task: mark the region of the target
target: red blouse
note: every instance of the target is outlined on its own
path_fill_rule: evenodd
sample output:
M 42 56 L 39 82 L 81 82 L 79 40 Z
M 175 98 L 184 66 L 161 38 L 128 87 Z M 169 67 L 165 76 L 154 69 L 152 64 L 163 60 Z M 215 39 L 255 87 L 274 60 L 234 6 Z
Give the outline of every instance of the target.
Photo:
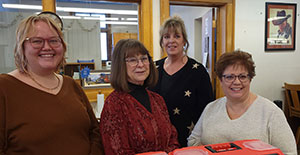
M 175 127 L 170 123 L 169 116 L 165 102 L 161 96 L 151 91 L 147 90 L 149 96 L 152 112 L 152 114 L 132 96 L 127 93 L 115 91 L 110 94 L 105 101 L 104 107 L 101 115 L 100 126 L 100 130 L 102 137 L 104 149 L 106 155 L 132 155 L 139 153 L 153 151 L 164 151 L 169 152 L 179 147 L 179 144 L 177 140 L 177 133 Z

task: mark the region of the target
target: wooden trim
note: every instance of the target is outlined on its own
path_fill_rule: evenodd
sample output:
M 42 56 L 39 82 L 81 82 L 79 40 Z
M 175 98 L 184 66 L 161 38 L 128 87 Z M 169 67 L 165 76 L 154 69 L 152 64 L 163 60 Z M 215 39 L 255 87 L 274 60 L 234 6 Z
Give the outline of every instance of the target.
M 163 11 L 159 11 L 161 12 L 160 17 L 160 24 L 161 26 L 168 17 L 169 19 L 170 13 L 170 4 L 169 0 L 160 0 L 160 10 L 165 10 Z M 167 57 L 167 53 L 162 49 L 160 50 L 162 54 L 161 53 L 161 58 L 166 57 Z
M 169 0 L 169 5 L 176 5 L 197 6 L 201 6 L 216 7 L 217 9 L 217 19 L 216 23 L 217 35 L 216 60 L 217 58 L 217 61 L 221 54 L 226 52 L 230 52 L 234 50 L 234 26 L 235 4 L 235 0 Z M 216 78 L 216 91 L 215 89 L 216 94 L 215 94 L 217 99 L 218 98 L 224 96 L 220 83 L 215 74 L 212 74 L 213 78 Z M 163 15 L 168 14 L 166 10 L 170 11 L 167 9 L 161 9 L 160 11 L 162 16 Z M 214 60 L 212 60 L 212 64 L 216 64 Z M 168 6 L 162 2 L 161 3 L 166 7 Z M 163 1 L 165 0 L 160 0 Z
M 234 4 L 231 3 L 226 5 L 226 52 L 232 52 L 234 49 L 234 7 L 233 9 L 234 5 Z
M 56 7 L 55 3 L 56 5 L 56 0 L 42 0 L 42 7 L 43 9 L 41 10 L 46 11 L 54 12 L 55 14 L 56 10 Z
M 170 14 L 170 7 L 169 0 L 160 0 L 160 10 L 162 10 L 164 11 L 161 11 L 160 18 L 160 25 L 162 25 L 164 21 L 168 18 L 169 18 Z
M 123 2 L 132 3 L 139 3 L 143 0 L 90 0 L 93 1 L 102 1 L 115 2 L 122 2 L 125 3 Z
M 203 6 L 216 7 L 225 5 L 233 2 L 233 0 L 170 0 L 170 4 L 173 5 L 177 5 L 194 6 Z
M 216 57 L 216 61 L 213 63 L 217 63 L 216 62 L 225 49 L 225 42 L 224 44 L 225 36 L 225 28 L 221 26 L 225 24 L 226 24 L 224 15 L 225 11 L 224 10 L 224 6 L 220 8 L 218 8 L 217 13 L 217 19 L 219 19 L 216 23 L 217 32 L 217 36 L 216 40 L 217 38 Z M 223 91 L 222 92 L 220 81 L 216 74 L 214 74 L 214 75 L 216 79 L 215 93 L 216 98 L 218 98 L 225 95 L 224 94 Z
M 139 36 L 140 41 L 142 42 L 149 51 L 151 56 L 153 56 L 153 12 L 152 0 L 142 0 L 139 8 L 142 8 L 140 9 L 139 10 L 139 18 L 140 16 L 139 23 L 140 27 Z

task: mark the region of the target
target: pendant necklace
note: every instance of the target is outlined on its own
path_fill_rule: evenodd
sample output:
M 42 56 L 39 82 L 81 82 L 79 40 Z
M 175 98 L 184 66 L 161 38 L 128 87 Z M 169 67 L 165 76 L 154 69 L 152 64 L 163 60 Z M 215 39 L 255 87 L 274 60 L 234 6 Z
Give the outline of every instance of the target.
M 28 73 L 28 75 L 30 78 L 31 79 L 38 85 L 42 88 L 46 89 L 47 90 L 52 90 L 50 91 L 57 89 L 60 85 L 60 80 L 58 76 L 54 73 L 54 74 L 58 81 L 58 83 L 55 87 L 51 88 L 46 87 L 41 84 L 31 76 L 32 75 Z

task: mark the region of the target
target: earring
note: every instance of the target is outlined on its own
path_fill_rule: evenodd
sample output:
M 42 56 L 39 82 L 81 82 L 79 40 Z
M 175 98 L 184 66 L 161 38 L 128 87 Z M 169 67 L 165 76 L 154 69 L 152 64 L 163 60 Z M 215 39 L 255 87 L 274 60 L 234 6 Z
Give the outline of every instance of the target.
M 187 49 L 187 45 L 186 43 L 183 47 L 183 50 L 186 51 Z

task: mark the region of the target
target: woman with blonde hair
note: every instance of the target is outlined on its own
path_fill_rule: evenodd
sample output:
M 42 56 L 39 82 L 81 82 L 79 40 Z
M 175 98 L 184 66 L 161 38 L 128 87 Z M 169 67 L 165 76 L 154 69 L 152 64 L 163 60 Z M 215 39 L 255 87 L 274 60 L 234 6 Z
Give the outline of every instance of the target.
M 0 75 L 0 154 L 29 155 L 92 155 L 102 155 L 102 145 L 99 131 L 99 127 L 91 106 L 82 88 L 70 77 L 57 74 L 57 71 L 65 61 L 66 44 L 63 39 L 63 34 L 60 27 L 49 17 L 33 15 L 21 21 L 16 32 L 15 61 L 17 69 L 9 73 Z
M 174 16 L 165 21 L 160 30 L 160 46 L 167 53 L 167 57 L 160 60 L 156 61 L 156 66 L 158 67 L 159 75 L 159 79 L 157 85 L 153 90 L 163 97 L 167 105 L 170 116 L 171 123 L 177 128 L 179 142 L 182 147 L 187 146 L 187 139 L 200 116 L 205 106 L 214 99 L 209 75 L 203 65 L 192 58 L 187 56 L 187 52 L 189 44 L 185 27 L 183 20 L 179 16 Z

